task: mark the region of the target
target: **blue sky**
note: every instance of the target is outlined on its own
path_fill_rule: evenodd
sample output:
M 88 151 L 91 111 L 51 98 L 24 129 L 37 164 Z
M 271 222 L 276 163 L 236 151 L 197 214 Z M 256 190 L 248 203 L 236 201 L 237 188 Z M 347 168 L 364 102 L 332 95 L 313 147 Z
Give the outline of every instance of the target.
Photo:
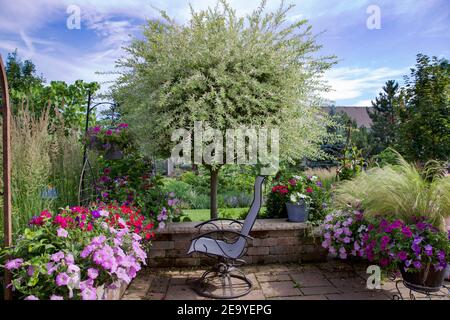
M 393 1 L 375 0 L 305 0 L 285 1 L 296 5 L 289 13 L 289 20 L 308 19 L 316 33 L 324 31 L 317 39 L 323 46 L 321 54 L 336 54 L 340 61 L 325 75 L 333 90 L 325 96 L 339 105 L 370 105 L 370 101 L 375 97 L 386 80 L 393 79 L 402 82 L 402 76 L 409 73 L 409 68 L 414 65 L 416 54 L 420 52 L 450 59 L 450 0 L 397 0 Z M 91 0 L 0 0 L 0 53 L 5 60 L 6 54 L 17 48 L 21 58 L 31 58 L 47 80 L 63 80 L 72 82 L 78 79 L 102 82 L 105 89 L 114 76 L 95 73 L 114 70 L 114 61 L 123 54 L 121 47 L 127 44 L 133 36 L 140 36 L 140 27 L 146 20 L 158 17 L 155 7 L 164 10 L 178 22 L 185 23 L 189 18 L 189 2 L 196 9 L 203 9 L 215 4 L 216 0 Z M 66 11 L 69 5 L 78 5 L 81 13 L 81 28 L 71 30 L 65 25 L 69 15 Z M 243 16 L 249 13 L 259 5 L 259 0 L 230 0 L 231 5 Z M 366 9 L 371 5 L 376 5 L 380 10 L 381 29 L 368 29 L 366 23 L 370 15 Z M 276 9 L 280 5 L 280 0 L 268 0 L 267 9 Z

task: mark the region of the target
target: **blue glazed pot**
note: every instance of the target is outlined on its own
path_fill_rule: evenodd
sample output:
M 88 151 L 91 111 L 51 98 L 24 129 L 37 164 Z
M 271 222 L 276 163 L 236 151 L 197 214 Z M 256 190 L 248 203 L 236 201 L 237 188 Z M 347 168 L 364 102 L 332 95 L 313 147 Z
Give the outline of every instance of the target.
M 293 203 L 286 203 L 286 205 L 288 216 L 288 221 L 295 222 L 306 222 L 308 219 L 308 211 L 305 203 L 303 202 L 299 204 Z

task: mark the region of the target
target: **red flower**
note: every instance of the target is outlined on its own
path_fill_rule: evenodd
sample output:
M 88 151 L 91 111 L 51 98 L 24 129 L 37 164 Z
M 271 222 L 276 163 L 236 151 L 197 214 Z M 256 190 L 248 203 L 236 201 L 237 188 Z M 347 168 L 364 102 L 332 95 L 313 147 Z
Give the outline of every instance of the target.
M 310 187 L 307 187 L 306 190 L 307 193 L 312 193 L 313 191 L 314 190 Z

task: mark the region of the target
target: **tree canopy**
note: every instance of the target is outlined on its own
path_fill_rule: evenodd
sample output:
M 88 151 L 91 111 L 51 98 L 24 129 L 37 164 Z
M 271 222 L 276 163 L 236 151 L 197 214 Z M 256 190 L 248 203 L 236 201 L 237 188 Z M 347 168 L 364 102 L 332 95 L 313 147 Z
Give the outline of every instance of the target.
M 143 28 L 143 39 L 136 39 L 126 50 L 128 55 L 116 63 L 122 73 L 115 87 L 115 100 L 119 102 L 123 116 L 130 123 L 144 152 L 154 156 L 169 157 L 175 143 L 171 139 L 172 131 L 181 128 L 192 130 L 195 121 L 205 121 L 214 129 L 222 130 L 238 128 L 243 125 L 249 127 L 279 128 L 279 154 L 281 160 L 294 161 L 305 157 L 316 158 L 324 155 L 319 146 L 328 137 L 327 124 L 330 120 L 318 108 L 321 104 L 320 95 L 326 88 L 320 77 L 334 62 L 334 57 L 320 57 L 317 53 L 320 48 L 306 19 L 290 24 L 286 18 L 287 12 L 293 7 L 281 5 L 277 11 L 265 13 L 265 1 L 247 17 L 239 17 L 226 1 L 219 1 L 215 7 L 197 12 L 191 8 L 191 19 L 184 25 L 178 24 L 161 11 L 161 20 L 150 20 Z

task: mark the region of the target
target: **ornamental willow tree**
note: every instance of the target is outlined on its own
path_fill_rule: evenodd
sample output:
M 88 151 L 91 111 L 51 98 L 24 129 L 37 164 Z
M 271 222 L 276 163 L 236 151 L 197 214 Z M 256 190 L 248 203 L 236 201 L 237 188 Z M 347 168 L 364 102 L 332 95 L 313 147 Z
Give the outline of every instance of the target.
M 319 57 L 317 52 L 320 48 L 306 20 L 289 23 L 286 15 L 292 7 L 282 5 L 275 12 L 265 12 L 265 1 L 247 17 L 239 17 L 226 1 L 219 1 L 214 8 L 197 12 L 191 8 L 191 19 L 185 24 L 178 24 L 161 11 L 161 20 L 148 21 L 143 30 L 143 39 L 135 39 L 127 49 L 127 55 L 116 63 L 121 75 L 114 88 L 114 97 L 119 103 L 124 119 L 129 122 L 144 153 L 154 156 L 169 157 L 176 142 L 171 141 L 171 135 L 174 130 L 181 128 L 192 130 L 195 121 L 206 121 L 210 127 L 221 131 L 242 126 L 279 129 L 279 159 L 291 162 L 305 157 L 318 158 L 324 156 L 319 147 L 328 136 L 326 127 L 332 121 L 318 110 L 321 103 L 320 93 L 328 89 L 322 80 L 323 72 L 335 62 L 334 56 Z M 212 165 L 203 163 L 209 169 L 211 186 L 211 217 L 217 217 L 217 186 L 220 163 Z

